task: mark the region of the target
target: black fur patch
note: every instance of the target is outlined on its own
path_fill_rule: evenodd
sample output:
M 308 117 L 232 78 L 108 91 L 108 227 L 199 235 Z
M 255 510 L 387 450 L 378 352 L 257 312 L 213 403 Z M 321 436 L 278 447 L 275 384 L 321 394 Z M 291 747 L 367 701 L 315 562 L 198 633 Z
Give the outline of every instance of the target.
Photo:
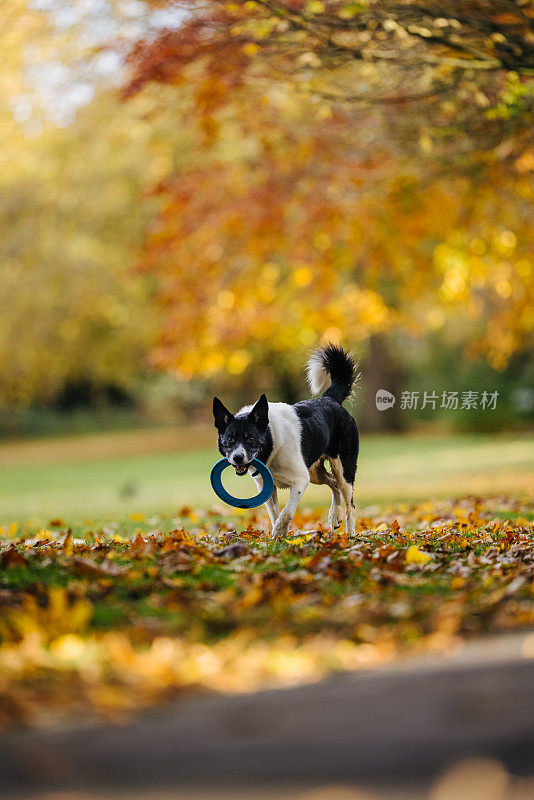
M 357 369 L 356 364 L 352 356 L 342 348 L 335 345 L 327 345 L 320 352 L 320 356 L 326 371 L 331 379 L 331 386 L 324 392 L 323 397 L 329 397 L 341 404 L 350 394 L 357 377 L 356 372 Z
M 301 446 L 303 458 L 308 468 L 324 455 L 334 458 L 339 457 L 342 465 L 345 480 L 352 485 L 355 478 L 359 448 L 359 436 L 356 423 L 352 416 L 337 402 L 325 394 L 321 398 L 302 401 L 297 403 L 293 407 L 301 422 Z

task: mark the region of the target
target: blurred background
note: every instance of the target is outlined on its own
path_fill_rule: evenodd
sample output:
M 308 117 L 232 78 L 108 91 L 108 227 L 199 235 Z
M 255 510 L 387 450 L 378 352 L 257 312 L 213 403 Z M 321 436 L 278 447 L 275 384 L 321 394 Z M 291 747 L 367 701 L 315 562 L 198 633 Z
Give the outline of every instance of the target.
M 309 350 L 322 341 L 343 341 L 359 357 L 362 376 L 352 410 L 363 432 L 359 490 L 360 503 L 403 500 L 432 494 L 533 492 L 534 485 L 534 247 L 532 201 L 534 194 L 533 87 L 528 4 L 497 3 L 490 36 L 477 24 L 485 15 L 477 3 L 459 3 L 458 20 L 441 15 L 439 2 L 428 5 L 426 23 L 443 36 L 467 37 L 479 62 L 501 59 L 501 67 L 485 70 L 454 63 L 444 44 L 429 60 L 419 48 L 437 38 L 384 4 L 371 20 L 366 4 L 305 2 L 287 3 L 294 17 L 281 19 L 266 3 L 141 2 L 137 0 L 9 0 L 2 12 L 0 199 L 0 446 L 2 523 L 23 516 L 102 513 L 211 503 L 208 470 L 217 455 L 210 411 L 213 393 L 234 409 L 265 391 L 271 400 L 295 401 L 308 396 L 303 369 Z M 395 397 L 395 404 L 377 408 L 376 393 L 383 388 Z M 335 47 L 323 37 L 331 24 L 338 33 Z M 385 69 L 378 57 L 385 47 L 390 55 Z M 371 55 L 354 61 L 364 42 Z M 318 488 L 309 501 L 324 500 Z

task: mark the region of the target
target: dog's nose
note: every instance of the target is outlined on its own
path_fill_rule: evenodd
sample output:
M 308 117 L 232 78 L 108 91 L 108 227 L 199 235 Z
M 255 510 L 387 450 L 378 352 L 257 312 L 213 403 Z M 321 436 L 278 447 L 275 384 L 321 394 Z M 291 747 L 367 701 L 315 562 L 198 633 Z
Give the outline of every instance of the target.
M 233 457 L 233 459 L 236 464 L 240 464 L 243 463 L 244 459 L 244 456 L 241 454 L 235 454 Z

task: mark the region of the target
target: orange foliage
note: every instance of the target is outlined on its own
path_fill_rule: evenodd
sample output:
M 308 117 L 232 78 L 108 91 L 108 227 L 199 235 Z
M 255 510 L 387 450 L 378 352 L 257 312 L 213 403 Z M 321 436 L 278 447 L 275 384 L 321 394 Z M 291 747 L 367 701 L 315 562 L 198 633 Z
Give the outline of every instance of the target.
M 153 357 L 155 364 L 186 377 L 212 374 L 223 369 L 239 375 L 258 354 L 268 355 L 311 345 L 326 330 L 328 337 L 360 341 L 375 333 L 400 326 L 414 335 L 457 322 L 472 354 L 485 354 L 496 368 L 504 365 L 512 353 L 525 345 L 534 323 L 532 236 L 527 214 L 534 192 L 529 169 L 496 158 L 475 178 L 441 173 L 435 160 L 407 158 L 408 148 L 391 136 L 392 115 L 367 107 L 357 119 L 352 111 L 322 99 L 320 93 L 304 93 L 294 74 L 289 76 L 287 56 L 273 41 L 266 16 L 253 4 L 215 3 L 191 14 L 180 29 L 138 46 L 131 57 L 132 79 L 125 93 L 137 92 L 148 80 L 176 85 L 176 96 L 192 132 L 191 169 L 184 174 L 172 174 L 157 188 L 164 202 L 149 236 L 143 268 L 157 275 L 163 314 L 161 338 Z M 252 13 L 255 25 L 234 27 Z M 285 4 L 300 13 L 303 3 Z M 422 137 L 422 153 L 433 147 Z

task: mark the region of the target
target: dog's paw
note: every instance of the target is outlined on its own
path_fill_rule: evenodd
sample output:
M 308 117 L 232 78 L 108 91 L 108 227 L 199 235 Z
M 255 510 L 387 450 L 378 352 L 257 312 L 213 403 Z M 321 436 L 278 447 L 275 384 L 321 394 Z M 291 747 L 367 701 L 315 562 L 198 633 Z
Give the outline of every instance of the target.
M 281 513 L 278 518 L 272 529 L 272 537 L 277 538 L 282 537 L 287 535 L 289 530 L 289 526 L 291 519 Z
M 328 522 L 331 530 L 335 530 L 341 526 L 343 519 L 343 511 L 341 506 L 337 506 L 332 505 L 329 511 Z
M 281 538 L 287 536 L 289 529 L 289 525 L 278 525 L 278 522 L 272 529 L 272 539 Z

